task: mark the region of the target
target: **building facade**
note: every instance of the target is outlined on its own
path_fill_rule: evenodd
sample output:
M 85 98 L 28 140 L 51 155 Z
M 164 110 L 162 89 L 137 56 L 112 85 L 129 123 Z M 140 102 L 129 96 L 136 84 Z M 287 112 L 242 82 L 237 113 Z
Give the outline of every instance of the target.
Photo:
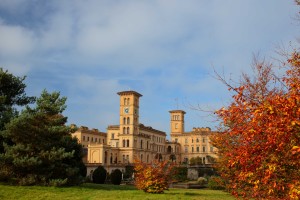
M 167 134 L 163 131 L 155 129 L 150 126 L 146 126 L 139 122 L 139 101 L 142 95 L 134 91 L 123 91 L 118 93 L 120 100 L 120 104 L 119 125 L 108 125 L 106 133 L 93 129 L 89 130 L 87 127 L 81 126 L 73 135 L 82 145 L 85 151 L 84 161 L 88 167 L 103 165 L 110 171 L 116 168 L 121 168 L 128 164 L 132 164 L 137 159 L 150 164 L 154 159 L 165 160 L 171 160 L 178 163 L 187 163 L 194 157 L 200 157 L 204 164 L 210 164 L 216 156 L 215 152 L 216 150 L 210 143 L 209 136 L 214 133 L 208 128 L 195 128 L 189 132 L 185 132 L 184 127 L 184 118 L 185 112 L 181 110 L 174 110 L 170 111 L 170 142 L 166 138 Z

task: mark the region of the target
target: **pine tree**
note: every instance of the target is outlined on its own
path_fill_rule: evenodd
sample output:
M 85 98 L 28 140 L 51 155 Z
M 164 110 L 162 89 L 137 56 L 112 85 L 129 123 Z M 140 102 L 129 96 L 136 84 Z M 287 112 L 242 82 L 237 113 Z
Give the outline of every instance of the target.
M 61 114 L 66 108 L 65 104 L 66 100 L 65 96 L 61 98 L 59 92 L 48 93 L 45 89 L 37 100 L 35 109 L 27 106 L 20 116 L 11 121 L 6 127 L 5 133 L 5 137 L 12 139 L 13 145 L 4 144 L 5 154 L 0 154 L 0 160 L 4 167 L 2 174 L 8 178 L 16 180 L 18 184 L 25 185 L 41 184 L 42 185 L 55 185 L 76 184 L 80 182 L 81 175 L 80 172 L 83 166 L 82 159 L 82 149 L 75 138 L 71 138 L 69 127 L 65 125 L 68 119 Z
M 18 113 L 15 106 L 24 106 L 34 102 L 35 101 L 35 97 L 28 97 L 25 92 L 26 85 L 22 82 L 24 81 L 26 77 L 19 77 L 15 76 L 7 71 L 4 71 L 1 67 L 0 69 L 0 153 L 3 153 L 4 149 L 3 150 L 3 145 L 4 139 L 2 135 L 3 134 L 2 132 L 5 128 L 5 124 L 18 115 Z M 10 139 L 5 141 L 7 143 L 11 143 Z

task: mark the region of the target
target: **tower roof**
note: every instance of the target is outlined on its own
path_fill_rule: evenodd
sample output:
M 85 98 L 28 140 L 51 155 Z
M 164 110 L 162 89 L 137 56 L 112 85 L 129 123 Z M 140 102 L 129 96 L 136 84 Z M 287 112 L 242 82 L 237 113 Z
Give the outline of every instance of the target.
M 129 90 L 131 91 L 123 91 L 116 93 L 121 96 L 122 95 L 132 95 L 132 94 L 139 97 L 141 97 L 143 96 L 139 93 L 135 91 Z
M 182 110 L 172 110 L 168 112 L 171 113 L 181 113 L 186 114 L 186 112 Z

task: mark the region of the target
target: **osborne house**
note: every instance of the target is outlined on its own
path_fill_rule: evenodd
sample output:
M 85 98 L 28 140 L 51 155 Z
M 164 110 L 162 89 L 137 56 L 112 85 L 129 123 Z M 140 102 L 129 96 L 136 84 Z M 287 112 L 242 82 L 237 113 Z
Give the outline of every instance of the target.
M 116 93 L 120 96 L 120 103 L 119 124 L 115 125 L 108 125 L 106 132 L 101 132 L 96 129 L 92 129 L 82 126 L 77 129 L 73 136 L 78 138 L 83 147 L 85 152 L 84 161 L 88 169 L 88 173 L 99 165 L 103 165 L 109 172 L 117 168 L 124 169 L 126 165 L 132 164 L 136 158 L 146 163 L 151 163 L 154 159 L 163 160 L 170 160 L 179 164 L 188 164 L 191 158 L 200 157 L 203 164 L 211 164 L 216 157 L 215 153 L 216 149 L 210 143 L 210 135 L 214 133 L 210 128 L 194 128 L 190 131 L 186 132 L 184 128 L 184 116 L 186 112 L 182 110 L 173 110 L 169 111 L 170 117 L 170 141 L 166 140 L 167 133 L 149 126 L 145 125 L 139 121 L 139 101 L 142 95 L 135 91 L 124 91 Z

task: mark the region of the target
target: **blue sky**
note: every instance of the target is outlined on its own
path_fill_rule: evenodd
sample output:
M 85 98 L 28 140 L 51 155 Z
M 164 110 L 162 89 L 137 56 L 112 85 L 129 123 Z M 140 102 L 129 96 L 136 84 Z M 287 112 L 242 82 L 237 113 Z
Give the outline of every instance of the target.
M 213 78 L 213 67 L 219 72 L 238 80 L 241 72 L 250 72 L 253 53 L 258 53 L 268 60 L 278 57 L 275 51 L 279 45 L 289 49 L 291 44 L 296 44 L 296 40 L 299 35 L 299 23 L 293 19 L 299 10 L 292 0 L 189 0 L 185 1 L 177 0 L 121 1 L 105 0 L 51 0 L 0 0 L 0 66 L 19 76 L 26 75 L 27 94 L 38 96 L 45 87 L 48 91 L 60 91 L 62 96 L 67 96 L 67 109 L 64 114 L 69 118 L 68 122 L 99 129 L 104 132 L 109 124 L 119 124 L 119 96 L 115 93 L 125 90 L 134 90 L 144 95 L 140 100 L 140 122 L 169 133 L 169 110 L 182 109 L 186 111 L 186 132 L 195 127 L 210 127 L 214 129 L 217 124 L 214 118 L 205 113 L 193 110 L 191 106 L 199 106 L 204 109 L 215 110 L 229 103 L 231 95 L 223 84 Z

